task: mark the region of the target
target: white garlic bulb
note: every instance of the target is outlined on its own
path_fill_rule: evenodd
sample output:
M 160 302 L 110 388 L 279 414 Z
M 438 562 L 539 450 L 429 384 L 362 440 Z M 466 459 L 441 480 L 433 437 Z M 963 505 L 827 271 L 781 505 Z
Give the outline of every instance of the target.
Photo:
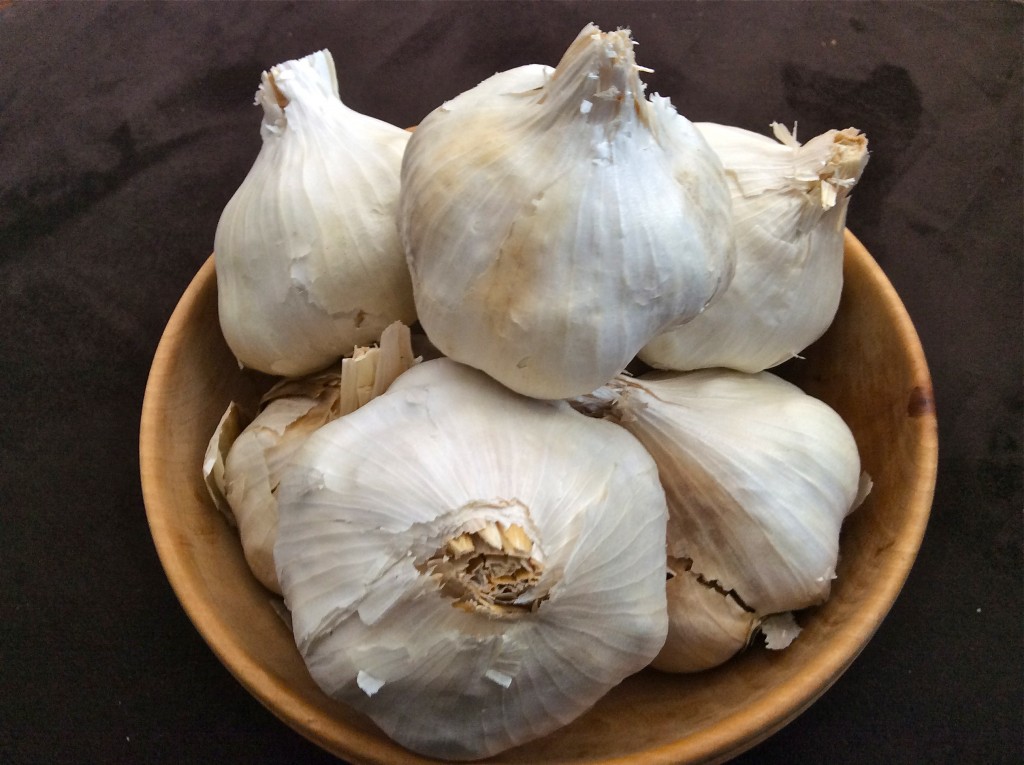
M 725 592 L 732 591 L 745 608 L 761 617 L 807 607 L 827 600 L 838 559 L 840 528 L 844 518 L 864 497 L 858 450 L 850 430 L 835 410 L 767 371 L 754 375 L 716 369 L 685 373 L 656 373 L 635 379 L 621 375 L 589 401 L 591 411 L 601 411 L 638 437 L 657 462 L 670 507 L 667 540 L 669 557 L 692 560 L 692 572 Z
M 623 678 L 647 665 L 664 643 L 666 627 L 664 554 L 666 507 L 654 462 L 635 438 L 613 424 L 579 415 L 564 402 L 535 400 L 515 394 L 477 371 L 447 359 L 425 361 L 400 377 L 386 394 L 314 433 L 296 456 L 279 489 L 280 525 L 275 556 L 298 647 L 314 680 L 326 693 L 366 713 L 397 743 L 429 756 L 454 760 L 485 757 L 545 734 L 576 718 Z
M 836 315 L 843 282 L 844 228 L 851 190 L 860 178 L 868 158 L 867 140 L 857 129 L 830 130 L 801 146 L 783 125 L 773 124 L 775 139 L 738 128 L 707 123 L 695 124 L 722 160 L 731 189 L 736 239 L 736 271 L 728 290 L 694 321 L 671 328 L 650 342 L 639 354 L 641 359 L 656 368 L 684 370 L 722 366 L 753 373 L 778 365 L 796 355 L 822 335 Z
M 410 329 L 396 321 L 382 333 L 379 347 L 357 347 L 352 357 L 322 372 L 299 379 L 284 379 L 263 395 L 258 415 L 242 429 L 235 403 L 230 405 L 208 446 L 206 463 L 209 467 L 208 484 L 212 482 L 224 499 L 229 517 L 238 528 L 242 547 L 248 565 L 258 580 L 269 589 L 281 594 L 273 557 L 278 527 L 277 490 L 283 471 L 294 453 L 315 430 L 326 423 L 350 413 L 386 391 L 393 381 L 416 362 L 412 355 Z M 218 502 L 218 494 L 211 486 L 211 493 Z
M 696 316 L 728 282 L 732 272 L 733 248 L 729 194 L 720 162 L 699 133 L 664 97 L 645 98 L 628 29 L 604 34 L 591 24 L 582 31 L 553 72 L 541 70 L 500 74 L 433 111 L 418 127 L 403 159 L 400 219 L 419 319 L 431 340 L 445 355 L 484 371 L 513 390 L 540 398 L 568 397 L 592 391 L 624 368 L 644 344 L 667 326 Z
M 220 324 L 227 343 L 242 365 L 275 375 L 300 376 L 323 368 L 360 345 L 370 345 L 392 321 L 414 322 L 415 312 L 410 281 L 398 235 L 396 215 L 401 159 L 410 133 L 350 109 L 340 101 L 333 60 L 326 49 L 295 61 L 285 62 L 264 73 L 256 98 L 264 111 L 261 150 L 246 178 L 225 208 L 216 231 L 215 250 Z

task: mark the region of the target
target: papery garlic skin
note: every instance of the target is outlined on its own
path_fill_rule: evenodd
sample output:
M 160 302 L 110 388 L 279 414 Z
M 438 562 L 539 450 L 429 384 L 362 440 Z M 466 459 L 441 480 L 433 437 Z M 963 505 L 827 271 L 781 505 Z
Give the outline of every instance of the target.
M 410 133 L 350 109 L 340 101 L 333 60 L 327 50 L 278 65 L 265 73 L 256 98 L 265 111 L 261 129 L 263 144 L 252 168 L 225 208 L 216 231 L 215 252 L 220 323 L 227 343 L 242 365 L 275 375 L 300 376 L 323 368 L 360 345 L 370 345 L 392 321 L 414 322 L 415 314 L 411 285 L 398 235 L 396 216 L 401 159 Z
M 204 453 L 203 476 L 209 494 L 215 505 L 222 513 L 231 526 L 235 526 L 236 522 L 225 494 L 225 463 L 228 452 L 238 437 L 252 419 L 243 414 L 236 402 L 231 401 L 217 425 Z
M 663 369 L 688 370 L 720 366 L 756 373 L 796 356 L 824 333 L 836 315 L 843 283 L 844 228 L 851 191 L 860 178 L 868 159 L 867 140 L 857 129 L 831 130 L 802 145 L 781 125 L 773 124 L 775 139 L 739 128 L 698 122 L 696 126 L 722 160 L 730 186 L 736 238 L 736 271 L 730 286 L 707 310 L 690 322 L 669 329 L 646 345 L 638 355 L 649 365 Z
M 640 440 L 657 462 L 669 505 L 667 540 L 669 556 L 692 560 L 692 571 L 725 591 L 734 591 L 744 605 L 760 616 L 801 609 L 827 600 L 838 559 L 840 528 L 845 517 L 862 498 L 860 460 L 853 434 L 835 410 L 767 371 L 754 375 L 716 369 L 684 373 L 655 373 L 638 378 L 621 376 L 612 382 L 610 415 Z
M 632 436 L 612 424 L 578 415 L 563 402 L 533 400 L 513 393 L 481 373 L 445 358 L 422 363 L 400 377 L 388 392 L 352 414 L 320 428 L 295 457 L 279 491 L 281 521 L 275 555 L 297 645 L 314 679 L 326 693 L 369 715 L 393 740 L 419 753 L 446 759 L 483 758 L 543 735 L 571 721 L 626 676 L 645 667 L 664 643 L 667 623 L 664 586 L 665 502 L 653 460 Z M 463 563 L 482 550 L 492 551 L 471 582 Z
M 669 558 L 669 569 L 673 576 L 666 582 L 669 623 L 668 634 L 665 645 L 651 664 L 653 668 L 668 672 L 689 673 L 703 671 L 724 663 L 746 647 L 757 629 L 760 619 L 732 595 L 704 581 L 691 570 L 691 562 Z
M 729 194 L 719 160 L 695 128 L 662 97 L 645 98 L 628 29 L 604 34 L 591 24 L 582 31 L 553 72 L 535 72 L 534 87 L 520 75 L 505 89 L 492 78 L 432 112 L 418 126 L 403 160 L 400 225 L 412 277 L 418 317 L 431 341 L 448 356 L 482 370 L 515 391 L 539 398 L 569 397 L 595 389 L 624 368 L 642 346 L 665 327 L 696 316 L 730 280 L 734 261 Z
M 277 487 L 284 469 L 294 453 L 313 431 L 338 416 L 340 369 L 332 369 L 301 381 L 288 380 L 264 396 L 262 410 L 234 441 L 226 457 L 224 471 L 224 492 L 237 526 L 246 561 L 256 578 L 266 587 L 276 593 L 281 593 L 273 556 L 278 527 Z

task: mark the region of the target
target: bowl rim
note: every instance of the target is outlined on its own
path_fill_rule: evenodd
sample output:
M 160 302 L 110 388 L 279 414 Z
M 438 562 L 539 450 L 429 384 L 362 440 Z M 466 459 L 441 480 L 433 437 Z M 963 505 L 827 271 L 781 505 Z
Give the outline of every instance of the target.
M 225 667 L 268 710 L 300 734 L 331 753 L 358 762 L 377 762 L 372 753 L 380 750 L 379 737 L 347 726 L 341 737 L 319 709 L 260 664 L 239 642 L 225 619 L 204 600 L 201 575 L 178 550 L 178 546 L 159 509 L 170 503 L 166 483 L 161 477 L 163 439 L 156 430 L 157 412 L 162 411 L 169 392 L 160 383 L 170 377 L 192 307 L 214 277 L 214 255 L 209 256 L 188 285 L 165 327 L 154 356 L 143 399 L 139 440 L 140 474 L 147 519 L 161 565 L 178 600 L 198 632 Z M 865 596 L 855 618 L 836 634 L 828 650 L 814 655 L 811 662 L 769 693 L 729 715 L 711 727 L 657 747 L 637 751 L 633 756 L 603 759 L 606 764 L 634 762 L 639 755 L 652 765 L 676 763 L 723 762 L 758 744 L 795 719 L 834 684 L 850 666 L 882 622 L 901 591 L 921 545 L 933 502 L 938 462 L 937 417 L 930 406 L 913 419 L 917 437 L 912 457 L 917 469 L 904 515 L 900 543 L 904 562 Z M 919 337 L 897 292 L 863 244 L 847 229 L 844 233 L 845 259 L 881 296 L 885 312 L 907 354 L 913 385 L 931 395 L 931 378 Z M 421 763 L 432 761 L 410 751 L 403 757 L 388 749 L 388 763 Z

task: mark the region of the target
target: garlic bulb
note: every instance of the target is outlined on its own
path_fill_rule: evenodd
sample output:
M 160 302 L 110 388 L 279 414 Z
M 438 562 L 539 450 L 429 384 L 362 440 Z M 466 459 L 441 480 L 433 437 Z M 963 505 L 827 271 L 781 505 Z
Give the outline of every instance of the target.
M 266 588 L 281 594 L 273 558 L 273 549 L 277 534 L 278 522 L 276 492 L 281 473 L 294 452 L 313 431 L 336 416 L 341 370 L 335 368 L 301 381 L 286 381 L 286 387 L 271 389 L 262 400 L 262 410 L 236 439 L 227 454 L 224 472 L 225 495 L 238 528 L 245 558 L 254 575 Z
M 719 161 L 692 124 L 661 97 L 645 98 L 628 29 L 604 34 L 591 24 L 582 31 L 553 72 L 537 69 L 499 74 L 435 110 L 416 129 L 403 160 L 400 219 L 419 319 L 431 341 L 447 356 L 482 370 L 515 391 L 541 398 L 567 397 L 591 391 L 623 369 L 642 346 L 666 326 L 695 317 L 728 282 L 732 272 L 733 246 L 728 188 Z
M 801 146 L 783 125 L 773 124 L 776 140 L 743 129 L 701 122 L 696 126 L 721 158 L 731 189 L 736 239 L 736 273 L 726 293 L 693 321 L 671 328 L 650 342 L 639 354 L 641 359 L 656 368 L 684 370 L 722 366 L 753 373 L 778 365 L 796 355 L 822 335 L 836 315 L 843 281 L 843 237 L 850 192 L 860 177 L 868 159 L 867 140 L 857 129 L 831 130 Z
M 212 455 L 224 452 L 225 437 L 232 439 L 220 470 L 210 472 L 217 477 L 231 516 L 239 531 L 242 547 L 249 567 L 263 585 L 277 593 L 281 593 L 273 558 L 278 526 L 277 490 L 283 471 L 294 453 L 317 428 L 352 411 L 385 392 L 393 381 L 414 363 L 409 328 L 396 321 L 381 334 L 380 348 L 356 348 L 353 356 L 323 372 L 300 379 L 283 379 L 262 397 L 260 413 L 239 433 L 232 438 L 229 429 L 238 429 L 236 408 L 233 402 L 210 442 L 207 460 L 214 469 L 218 461 Z
M 423 362 L 398 378 L 388 392 L 353 413 L 319 429 L 297 453 L 279 488 L 280 526 L 275 555 L 297 645 L 315 682 L 328 694 L 366 713 L 397 743 L 429 756 L 454 760 L 485 757 L 543 735 L 574 719 L 626 676 L 645 667 L 663 645 L 666 629 L 664 554 L 666 507 L 655 464 L 639 443 L 622 428 L 575 413 L 565 402 L 541 401 L 517 395 L 477 371 L 447 359 Z
M 227 343 L 242 365 L 275 375 L 298 376 L 319 370 L 361 346 L 375 341 L 387 325 L 397 320 L 410 323 L 416 319 L 411 286 L 397 229 L 396 214 L 401 160 L 409 135 L 407 131 L 351 110 L 340 101 L 333 60 L 326 49 L 299 60 L 283 63 L 264 73 L 256 98 L 263 109 L 262 147 L 251 170 L 225 208 L 216 231 L 215 248 L 220 323 Z
M 724 592 L 731 592 L 749 610 L 761 617 L 815 605 L 827 599 L 838 558 L 839 531 L 844 518 L 863 497 L 858 449 L 849 428 L 834 410 L 791 384 L 767 372 L 754 375 L 719 369 L 676 374 L 656 373 L 637 379 L 620 376 L 589 402 L 591 410 L 603 411 L 642 441 L 657 463 L 670 507 L 667 538 L 669 557 L 692 560 L 692 572 Z

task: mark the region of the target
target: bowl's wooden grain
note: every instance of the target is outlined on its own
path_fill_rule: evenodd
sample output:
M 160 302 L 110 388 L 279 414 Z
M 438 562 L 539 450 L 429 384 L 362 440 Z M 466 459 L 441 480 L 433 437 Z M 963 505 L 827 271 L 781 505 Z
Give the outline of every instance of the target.
M 805 352 L 806 360 L 790 365 L 788 376 L 837 409 L 852 428 L 875 488 L 866 503 L 847 520 L 841 542 L 842 556 L 830 601 L 800 615 L 804 632 L 788 650 L 773 653 L 756 647 L 721 668 L 694 676 L 672 676 L 648 670 L 626 680 L 577 721 L 554 734 L 489 760 L 504 763 L 642 763 L 721 762 L 744 751 L 789 722 L 829 688 L 864 647 L 896 599 L 917 553 L 931 508 L 937 464 L 937 433 L 929 373 L 917 335 L 896 292 L 863 246 L 847 231 L 844 292 L 838 315 L 829 333 Z M 317 744 L 355 763 L 430 763 L 390 742 L 367 718 L 324 696 L 312 682 L 266 590 L 250 575 L 236 537 L 209 500 L 201 475 L 202 456 L 213 429 L 230 399 L 253 404 L 270 379 L 239 370 L 220 333 L 216 313 L 216 283 L 212 256 L 186 291 L 169 322 L 155 356 L 143 406 L 140 443 L 141 475 L 148 520 L 161 562 L 182 605 L 211 648 L 241 683 L 277 716 Z

